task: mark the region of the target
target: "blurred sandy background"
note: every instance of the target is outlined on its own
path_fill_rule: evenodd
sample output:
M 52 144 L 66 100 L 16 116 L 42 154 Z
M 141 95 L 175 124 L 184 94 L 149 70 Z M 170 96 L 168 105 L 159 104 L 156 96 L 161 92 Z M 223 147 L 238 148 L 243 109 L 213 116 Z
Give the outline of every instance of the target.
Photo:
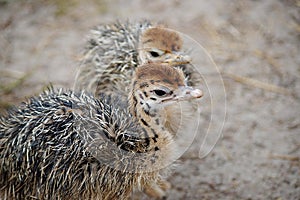
M 1 111 L 41 91 L 51 83 L 56 87 L 72 88 L 78 64 L 88 31 L 97 24 L 113 22 L 117 19 L 135 21 L 146 19 L 165 22 L 171 28 L 187 34 L 203 45 L 212 56 L 221 72 L 222 78 L 216 73 L 210 73 L 210 66 L 198 65 L 209 87 L 213 88 L 212 95 L 204 98 L 202 104 L 202 120 L 199 134 L 180 160 L 180 164 L 169 179 L 172 184 L 168 199 L 274 199 L 279 200 L 300 199 L 300 0 L 213 0 L 209 1 L 201 0 L 195 1 L 191 0 L 181 1 L 177 0 L 161 1 L 89 0 L 85 1 L 75 0 L 64 1 L 56 0 L 0 0 L 0 101 Z M 223 123 L 225 101 L 222 79 L 225 85 L 227 106 L 226 120 L 221 139 L 209 155 L 200 159 L 199 154 L 203 133 Z M 210 120 L 212 109 L 215 113 L 212 127 Z

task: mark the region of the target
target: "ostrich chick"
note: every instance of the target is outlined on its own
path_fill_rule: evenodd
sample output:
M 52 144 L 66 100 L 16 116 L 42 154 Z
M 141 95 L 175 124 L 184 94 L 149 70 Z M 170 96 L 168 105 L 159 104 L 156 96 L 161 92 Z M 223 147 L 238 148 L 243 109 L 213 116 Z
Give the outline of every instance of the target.
M 123 106 L 128 104 L 113 96 L 105 95 L 95 98 L 82 92 L 78 93 L 60 90 L 56 91 L 50 90 L 12 110 L 7 115 L 0 118 L 0 193 L 1 199 L 127 199 L 135 188 L 143 190 L 150 196 L 157 198 L 165 197 L 166 184 L 162 177 L 165 169 L 173 160 L 172 156 L 176 150 L 176 145 L 173 139 L 173 135 L 164 128 L 165 121 L 165 108 L 177 102 L 199 98 L 203 95 L 200 90 L 189 87 L 185 84 L 184 76 L 181 70 L 158 64 L 147 64 L 138 68 L 133 80 L 129 100 L 129 107 Z
M 121 94 L 125 97 L 127 97 L 130 89 L 130 85 L 135 69 L 142 64 L 156 62 L 168 63 L 174 66 L 180 65 L 185 67 L 183 69 L 186 77 L 193 78 L 192 74 L 193 68 L 185 64 L 190 63 L 190 58 L 182 52 L 183 41 L 179 34 L 174 31 L 159 26 L 155 26 L 146 21 L 137 24 L 129 23 L 123 24 L 118 22 L 114 24 L 99 26 L 92 30 L 76 77 L 75 86 L 75 90 L 85 90 L 97 96 L 101 93 L 117 93 Z

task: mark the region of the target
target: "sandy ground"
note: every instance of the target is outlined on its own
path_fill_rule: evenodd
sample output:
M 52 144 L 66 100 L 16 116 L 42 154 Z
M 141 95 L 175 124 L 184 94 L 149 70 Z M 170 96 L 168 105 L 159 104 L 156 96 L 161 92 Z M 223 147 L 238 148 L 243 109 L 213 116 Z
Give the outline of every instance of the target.
M 218 67 L 209 62 L 200 63 L 204 55 L 202 49 L 199 55 L 199 71 L 203 76 L 206 83 L 202 86 L 206 95 L 201 103 L 201 120 L 198 134 L 193 143 L 180 159 L 180 164 L 169 179 L 173 187 L 168 193 L 168 199 L 272 199 L 280 200 L 300 199 L 300 35 L 300 0 L 263 0 L 241 1 L 237 0 L 185 1 L 174 0 L 166 1 L 124 1 L 120 0 L 104 1 L 81 1 L 77 0 L 67 1 L 54 0 L 50 1 L 1 1 L 0 5 L 0 101 L 2 110 L 10 105 L 18 103 L 28 97 L 41 91 L 51 83 L 56 87 L 72 88 L 81 52 L 89 29 L 97 24 L 114 22 L 116 19 L 136 21 L 143 19 L 165 22 L 169 27 L 191 36 L 209 52 Z M 213 149 L 209 151 L 220 134 L 221 138 Z M 207 152 L 211 152 L 204 157 Z

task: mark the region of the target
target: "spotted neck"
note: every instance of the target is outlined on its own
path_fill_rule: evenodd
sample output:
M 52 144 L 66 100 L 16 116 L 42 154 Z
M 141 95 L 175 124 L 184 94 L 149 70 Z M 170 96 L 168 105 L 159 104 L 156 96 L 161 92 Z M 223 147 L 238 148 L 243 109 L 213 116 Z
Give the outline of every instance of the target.
M 152 139 L 150 145 L 155 146 L 153 147 L 157 150 L 161 147 L 159 146 L 164 146 L 167 141 L 171 141 L 172 137 L 172 136 L 169 131 L 165 129 L 166 114 L 164 109 L 163 108 L 159 109 L 152 108 L 146 101 L 147 97 L 147 93 L 142 93 L 144 92 L 136 91 L 138 92 L 132 92 L 129 99 L 130 108 L 129 106 L 130 111 L 134 117 L 138 120 L 141 125 L 146 131 L 148 135 L 146 136 Z

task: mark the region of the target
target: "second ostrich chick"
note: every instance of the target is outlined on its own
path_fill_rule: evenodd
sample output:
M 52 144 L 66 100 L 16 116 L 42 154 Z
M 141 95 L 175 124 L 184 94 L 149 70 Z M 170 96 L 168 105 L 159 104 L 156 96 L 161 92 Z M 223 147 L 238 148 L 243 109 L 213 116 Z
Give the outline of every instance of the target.
M 155 62 L 166 63 L 173 66 L 182 65 L 186 77 L 188 77 L 188 85 L 195 85 L 194 75 L 192 66 L 186 65 L 191 61 L 189 56 L 185 55 L 182 48 L 183 44 L 183 40 L 177 32 L 164 28 L 160 25 L 154 25 L 147 21 L 137 23 L 117 23 L 99 26 L 91 30 L 84 54 L 81 60 L 80 66 L 76 78 L 75 85 L 75 89 L 80 91 L 84 90 L 96 95 L 103 93 L 118 93 L 127 98 L 130 89 L 130 85 L 135 69 L 142 64 Z

